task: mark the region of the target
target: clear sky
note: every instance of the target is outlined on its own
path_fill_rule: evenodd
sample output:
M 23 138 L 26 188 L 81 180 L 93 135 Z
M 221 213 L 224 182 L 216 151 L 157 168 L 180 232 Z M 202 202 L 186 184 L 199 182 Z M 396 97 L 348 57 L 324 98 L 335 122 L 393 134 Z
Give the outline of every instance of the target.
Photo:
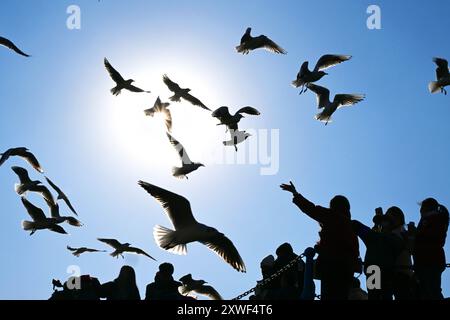
M 279 189 L 279 184 L 292 179 L 303 194 L 318 204 L 327 205 L 332 195 L 343 194 L 349 198 L 354 218 L 370 225 L 375 208 L 396 205 L 404 210 L 407 221 L 419 221 L 419 201 L 431 196 L 450 207 L 449 178 L 450 96 L 428 94 L 427 83 L 435 77 L 434 55 L 450 58 L 448 1 L 409 2 L 405 1 L 219 1 L 127 1 L 109 0 L 95 1 L 3 0 L 0 5 L 0 35 L 11 39 L 33 57 L 26 59 L 0 47 L 0 150 L 25 145 L 36 154 L 48 175 L 69 195 L 85 226 L 79 229 L 68 226 L 69 236 L 40 231 L 31 237 L 21 229 L 21 221 L 28 217 L 14 189 L 17 178 L 10 169 L 13 164 L 28 167 L 21 159 L 13 159 L 0 168 L 0 208 L 2 220 L 0 235 L 0 299 L 47 299 L 51 294 L 51 278 L 67 279 L 67 266 L 79 265 L 82 274 L 90 274 L 105 282 L 115 278 L 124 263 L 136 268 L 139 288 L 143 297 L 146 284 L 152 282 L 159 263 L 167 261 L 174 263 L 176 280 L 187 273 L 210 282 L 225 298 L 231 298 L 253 286 L 260 277 L 259 262 L 284 242 L 290 242 L 298 254 L 316 242 L 319 226 L 293 207 L 290 195 Z M 167 140 L 161 121 L 144 117 L 143 110 L 152 106 L 157 95 L 166 101 L 171 94 L 160 80 L 164 72 L 214 109 L 226 104 L 233 110 L 250 104 L 261 111 L 261 116 L 242 119 L 241 128 L 279 130 L 279 171 L 274 175 L 260 175 L 260 164 L 218 164 L 211 159 L 222 152 L 226 133 L 207 112 L 184 103 L 173 105 L 174 136 L 183 143 L 192 159 L 206 163 L 186 181 L 173 178 L 169 169 L 179 162 Z M 176 256 L 157 248 L 151 231 L 156 224 L 172 227 L 160 206 L 136 184 L 141 179 L 188 197 L 197 220 L 215 227 L 232 239 L 247 265 L 248 274 L 239 274 L 201 244 L 190 244 L 188 256 Z M 320 82 L 334 93 L 366 93 L 366 100 L 354 107 L 338 110 L 332 123 L 326 126 L 312 118 L 317 111 L 313 94 L 309 92 L 300 96 L 290 84 L 304 59 L 313 64 L 324 53 L 352 54 L 352 60 L 329 70 L 330 75 Z M 65 249 L 66 245 L 106 248 L 96 237 L 113 237 L 142 248 L 158 259 L 156 263 L 144 257 L 130 256 L 117 260 L 105 254 L 89 254 L 76 259 Z M 254 34 L 266 34 L 288 51 L 286 57 L 257 50 L 244 57 L 234 50 L 247 26 L 252 26 Z M 114 84 L 103 67 L 104 56 L 127 78 L 132 78 L 151 94 L 124 93 L 115 98 L 109 93 Z M 382 30 L 370 30 L 366 27 L 367 7 L 375 3 L 381 7 Z M 81 8 L 81 30 L 68 30 L 66 8 L 75 3 Z M 450 271 L 443 275 L 444 295 L 450 296 Z M 45 203 L 34 194 L 29 199 L 46 210 Z M 38 173 L 30 169 L 31 178 L 44 179 Z

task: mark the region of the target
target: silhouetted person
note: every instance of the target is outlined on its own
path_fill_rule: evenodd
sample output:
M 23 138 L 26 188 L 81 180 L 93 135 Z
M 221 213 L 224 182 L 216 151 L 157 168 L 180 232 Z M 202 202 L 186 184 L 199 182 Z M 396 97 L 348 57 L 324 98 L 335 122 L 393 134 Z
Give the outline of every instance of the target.
M 92 277 L 88 275 L 84 275 L 79 278 L 79 287 L 76 286 L 79 277 L 72 277 L 66 282 L 61 286 L 60 282 L 54 280 L 52 283 L 54 287 L 54 292 L 49 300 L 85 300 L 83 301 L 92 300 L 100 300 L 100 289 L 101 285 L 97 278 Z M 62 287 L 62 291 L 55 290 L 55 287 Z
M 304 263 L 301 259 L 299 262 L 293 265 L 288 269 L 282 273 L 278 279 L 281 290 L 279 291 L 280 299 L 299 299 L 303 289 L 304 267 Z M 294 253 L 292 246 L 288 243 L 284 243 L 278 247 L 276 251 L 277 257 L 274 263 L 274 271 L 276 272 L 284 267 L 297 257 L 298 255 Z
M 276 281 L 272 281 L 263 286 L 260 286 L 256 288 L 254 296 L 249 297 L 249 300 L 268 300 L 275 299 L 274 295 L 277 293 L 275 291 L 279 289 L 279 283 Z M 271 276 L 274 272 L 274 265 L 275 259 L 273 255 L 269 255 L 262 260 L 260 264 L 261 272 L 262 276 L 262 280 L 256 282 L 259 284 L 263 281 Z
M 441 288 L 441 276 L 446 266 L 446 260 L 444 248 L 449 221 L 449 213 L 447 209 L 432 198 L 427 198 L 422 202 L 420 210 L 421 218 L 416 230 L 413 253 L 414 261 L 414 268 L 419 284 L 420 297 L 423 299 L 429 299 L 436 300 L 443 299 Z
M 101 297 L 110 300 L 140 300 L 140 294 L 136 284 L 136 277 L 134 269 L 130 266 L 123 266 L 120 271 L 119 276 L 115 280 L 106 283 L 101 286 L 100 291 Z
M 397 227 L 393 218 L 396 215 L 403 214 L 398 207 L 390 207 L 385 215 L 375 215 L 374 220 L 375 224 L 380 226 L 380 231 L 376 231 L 356 220 L 352 221 L 355 232 L 359 236 L 366 246 L 366 250 L 364 270 L 368 278 L 372 273 L 367 272 L 368 267 L 373 266 L 379 266 L 381 274 L 381 288 L 368 289 L 369 300 L 392 300 L 394 292 L 394 279 L 396 275 L 396 264 L 401 252 L 405 249 L 403 240 L 392 232 L 395 226 Z
M 349 200 L 342 196 L 335 196 L 330 202 L 330 208 L 326 208 L 316 205 L 309 201 L 296 191 L 295 186 L 291 183 L 280 185 L 283 190 L 291 192 L 294 196 L 293 201 L 302 211 L 321 225 L 320 240 L 316 246 L 318 257 L 316 263 L 316 272 L 321 281 L 321 300 L 347 300 L 353 277 L 353 273 L 357 268 L 358 264 L 359 250 L 358 240 L 352 228 Z
M 361 284 L 359 279 L 357 278 L 353 278 L 353 279 L 349 295 L 348 299 L 354 301 L 354 300 L 358 301 L 363 300 L 368 300 L 368 293 L 361 288 Z
M 153 283 L 147 285 L 146 291 L 146 295 L 145 300 L 180 300 L 184 298 L 179 292 L 178 288 L 183 285 L 181 282 L 175 281 L 173 277 L 174 269 L 173 265 L 169 263 L 164 263 L 159 266 L 159 270 L 156 274 Z

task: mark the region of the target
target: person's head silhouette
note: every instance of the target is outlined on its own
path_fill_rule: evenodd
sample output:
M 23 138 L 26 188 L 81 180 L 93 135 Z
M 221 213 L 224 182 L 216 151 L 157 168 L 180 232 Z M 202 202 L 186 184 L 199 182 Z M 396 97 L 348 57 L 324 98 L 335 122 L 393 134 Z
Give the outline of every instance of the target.
M 428 198 L 422 201 L 420 211 L 421 215 L 423 215 L 427 213 L 432 212 L 438 211 L 439 207 L 439 204 L 436 199 L 432 198 Z
M 335 213 L 343 214 L 349 218 L 350 218 L 350 204 L 348 200 L 345 196 L 339 195 L 338 195 L 331 199 L 330 204 L 330 209 Z
M 390 230 L 398 228 L 404 225 L 405 225 L 405 219 L 403 211 L 398 207 L 394 206 L 388 209 L 385 215 L 385 216 L 389 222 L 389 226 Z
M 277 257 L 286 257 L 292 255 L 294 252 L 292 246 L 288 243 L 284 243 L 277 248 L 276 253 Z
M 136 282 L 136 277 L 135 270 L 130 266 L 126 265 L 121 268 L 118 278 L 117 279 L 117 280 L 122 283 L 126 283 L 135 284 Z
M 174 266 L 170 263 L 162 263 L 159 267 L 159 272 L 167 276 L 172 276 L 174 272 Z

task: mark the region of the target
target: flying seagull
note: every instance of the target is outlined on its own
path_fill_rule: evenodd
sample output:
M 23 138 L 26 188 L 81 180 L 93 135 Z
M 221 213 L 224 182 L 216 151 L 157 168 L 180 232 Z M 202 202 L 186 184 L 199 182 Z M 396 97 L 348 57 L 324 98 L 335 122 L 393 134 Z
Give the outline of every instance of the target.
M 207 226 L 196 221 L 191 210 L 190 202 L 185 198 L 181 196 L 143 181 L 139 181 L 139 185 L 156 199 L 164 209 L 175 229 L 173 230 L 160 226 L 155 226 L 154 231 L 154 238 L 159 247 L 173 253 L 180 254 L 187 254 L 187 244 L 193 242 L 197 241 L 205 245 L 217 254 L 237 271 L 246 272 L 246 267 L 234 244 L 223 234 L 214 228 Z
M 228 107 L 223 106 L 212 112 L 212 116 L 218 119 L 221 122 L 217 125 L 225 125 L 227 128 L 227 130 L 238 130 L 238 124 L 241 119 L 245 117 L 241 114 L 260 115 L 260 112 L 256 109 L 252 107 L 248 106 L 239 109 L 234 115 L 230 115 Z
M 118 240 L 114 239 L 110 239 L 98 238 L 98 240 L 109 245 L 110 246 L 115 249 L 110 255 L 117 258 L 119 257 L 119 254 L 123 259 L 124 258 L 123 253 L 128 252 L 126 253 L 140 254 L 146 256 L 151 259 L 155 261 L 157 261 L 156 260 L 141 249 L 134 247 L 132 247 L 130 243 L 126 243 L 122 244 Z
M 200 167 L 204 167 L 204 165 L 200 163 L 195 163 L 191 161 L 182 144 L 179 142 L 168 133 L 167 132 L 167 136 L 170 142 L 177 152 L 179 156 L 182 163 L 182 167 L 173 167 L 172 170 L 173 176 L 179 178 L 183 179 L 184 178 L 188 179 L 188 174 L 196 170 Z
M 21 167 L 15 166 L 11 168 L 16 174 L 19 178 L 20 183 L 15 185 L 15 190 L 20 196 L 27 192 L 34 192 L 39 193 L 43 196 L 45 200 L 49 201 L 51 203 L 56 203 L 53 196 L 47 187 L 41 184 L 40 180 L 32 181 L 29 177 L 27 170 Z
M 169 98 L 171 101 L 176 102 L 180 102 L 181 98 L 189 102 L 195 106 L 198 106 L 204 109 L 211 111 L 208 107 L 203 104 L 199 99 L 193 96 L 189 93 L 192 90 L 188 88 L 182 88 L 176 83 L 171 80 L 167 75 L 163 75 L 163 82 L 165 83 L 169 90 L 173 92 L 174 94 L 173 96 Z
M 126 80 L 121 76 L 119 72 L 114 69 L 107 59 L 108 58 L 104 58 L 104 64 L 112 79 L 116 84 L 116 87 L 115 87 L 111 89 L 111 93 L 116 96 L 120 94 L 122 89 L 124 89 L 128 90 L 132 92 L 136 92 L 140 93 L 141 92 L 150 93 L 150 91 L 144 91 L 144 90 L 132 85 L 133 82 L 136 82 L 132 79 Z
M 57 202 L 51 203 L 53 202 L 46 200 L 48 199 L 44 199 L 46 202 L 50 210 L 51 216 L 51 217 L 54 221 L 56 224 L 60 224 L 66 222 L 72 226 L 78 227 L 82 227 L 82 223 L 77 219 L 73 217 L 69 216 L 62 216 L 60 215 L 59 206 Z
M 249 26 L 244 34 L 241 39 L 240 45 L 236 47 L 237 53 L 247 54 L 251 51 L 256 49 L 263 48 L 274 53 L 282 54 L 286 54 L 287 52 L 273 41 L 266 36 L 265 35 L 261 35 L 257 37 L 251 37 L 251 29 Z
M 435 93 L 439 91 L 444 94 L 447 95 L 447 92 L 445 88 L 446 86 L 450 85 L 450 74 L 448 66 L 448 61 L 442 58 L 433 58 L 433 62 L 437 65 L 436 72 L 436 77 L 437 81 L 433 81 L 429 83 L 429 90 L 431 93 Z
M 208 283 L 203 280 L 194 280 L 191 274 L 188 274 L 179 279 L 179 280 L 183 285 L 179 287 L 180 294 L 185 295 L 189 295 L 191 292 L 196 294 L 205 296 L 213 300 L 224 300 L 221 296 L 212 286 L 204 285 Z
M 5 151 L 4 153 L 0 154 L 0 166 L 5 162 L 11 157 L 13 156 L 17 156 L 22 158 L 28 162 L 34 169 L 41 173 L 43 173 L 44 172 L 41 166 L 36 158 L 27 148 L 23 147 L 20 147 L 16 148 L 11 148 Z
M 153 117 L 156 113 L 160 113 L 164 115 L 165 117 L 165 122 L 168 132 L 171 132 L 172 126 L 172 118 L 170 110 L 168 108 L 170 105 L 170 103 L 162 103 L 160 98 L 159 95 L 155 102 L 153 107 L 149 109 L 144 110 L 145 115 L 148 116 Z
M 299 94 L 301 94 L 307 90 L 305 87 L 306 84 L 315 82 L 319 80 L 324 76 L 328 74 L 322 70 L 324 70 L 348 60 L 353 56 L 347 55 L 341 55 L 327 54 L 320 57 L 312 71 L 309 70 L 308 63 L 310 62 L 305 61 L 302 65 L 297 75 L 296 80 L 292 81 L 293 86 L 297 88 L 301 86 L 301 90 Z
M 35 206 L 30 202 L 23 196 L 21 198 L 22 202 L 33 221 L 25 221 L 27 220 L 22 221 L 22 225 L 23 229 L 27 231 L 31 231 L 30 236 L 34 234 L 38 230 L 43 230 L 47 229 L 51 231 L 63 234 L 67 234 L 68 233 L 51 218 L 47 218 L 42 209 Z
M 4 46 L 14 51 L 18 54 L 26 57 L 30 57 L 31 56 L 27 54 L 20 50 L 13 42 L 6 38 L 0 36 L 0 45 Z
M 83 247 L 78 248 L 74 248 L 69 246 L 67 246 L 67 249 L 70 251 L 72 251 L 72 254 L 77 257 L 84 253 L 99 252 L 106 252 L 106 250 L 100 250 Z
M 77 213 L 70 202 L 68 198 L 61 189 L 57 186 L 47 177 L 45 177 L 46 180 L 53 189 L 58 193 L 57 200 L 63 200 L 67 205 L 72 212 L 76 215 L 78 215 Z
M 230 130 L 231 138 L 229 141 L 223 141 L 224 146 L 234 146 L 236 152 L 238 151 L 237 144 L 244 142 L 247 139 L 252 135 L 250 134 L 245 131 L 234 130 Z
M 323 111 L 315 116 L 316 120 L 323 122 L 327 125 L 331 121 L 331 117 L 334 112 L 339 108 L 343 106 L 348 106 L 353 105 L 365 99 L 365 95 L 361 94 L 336 94 L 332 103 L 330 100 L 330 92 L 327 88 L 316 85 L 311 83 L 307 84 L 307 88 L 314 92 L 316 94 L 318 107 L 319 109 L 323 108 Z

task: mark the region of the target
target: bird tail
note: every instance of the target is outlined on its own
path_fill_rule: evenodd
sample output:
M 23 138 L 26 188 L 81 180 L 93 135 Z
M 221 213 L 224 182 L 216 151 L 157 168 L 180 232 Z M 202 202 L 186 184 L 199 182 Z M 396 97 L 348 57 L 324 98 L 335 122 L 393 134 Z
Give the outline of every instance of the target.
M 431 81 L 428 86 L 428 88 L 430 92 L 431 93 L 435 93 L 439 91 L 441 87 L 440 86 L 439 82 L 437 81 Z
M 331 116 L 323 114 L 324 113 L 318 113 L 315 117 L 316 120 L 327 123 L 331 123 L 332 122 L 331 117 Z
M 175 239 L 177 232 L 162 226 L 158 225 L 154 227 L 154 233 L 153 231 L 154 238 L 158 246 L 172 253 L 180 255 L 187 255 L 187 248 L 186 244 L 177 244 Z
M 23 222 L 22 220 L 22 226 L 23 230 L 27 231 L 31 231 L 36 229 L 35 226 L 35 222 L 29 221 L 24 220 Z
M 121 89 L 116 86 L 117 87 L 115 87 L 110 90 L 113 95 L 117 96 L 121 93 Z
M 185 175 L 179 171 L 183 168 L 179 167 L 172 167 L 172 175 L 177 178 L 182 179 L 186 178 L 185 177 Z
M 176 102 L 180 102 L 181 100 L 180 96 L 179 96 L 175 94 L 176 95 L 174 95 L 168 99 L 171 101 Z
M 236 46 L 236 51 L 239 53 L 244 53 L 242 54 L 248 53 L 248 50 L 246 49 L 245 48 L 243 45 L 238 45 L 240 46 Z
M 292 82 L 292 86 L 296 88 L 300 87 L 300 86 L 304 85 L 304 82 L 301 80 L 297 79 L 293 81 Z
M 80 227 L 83 225 L 80 221 L 73 217 L 66 217 L 66 222 L 70 224 L 71 226 Z

